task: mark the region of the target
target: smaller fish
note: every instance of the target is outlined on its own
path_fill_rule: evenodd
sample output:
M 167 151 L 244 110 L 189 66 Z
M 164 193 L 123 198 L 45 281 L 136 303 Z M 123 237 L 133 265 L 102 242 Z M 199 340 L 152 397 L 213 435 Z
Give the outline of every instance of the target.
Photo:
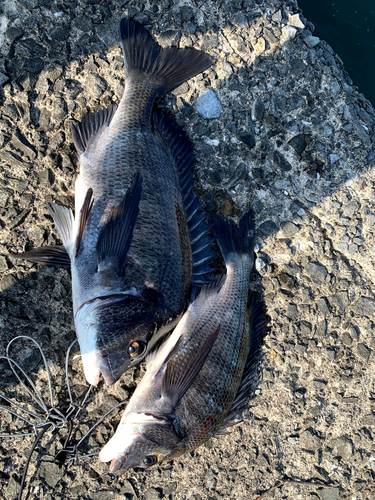
M 225 432 L 226 428 L 234 424 L 235 416 L 246 406 L 254 359 L 268 328 L 264 307 L 254 301 L 247 308 L 249 282 L 253 261 L 254 226 L 253 217 L 246 213 L 238 227 L 218 218 L 214 223 L 213 231 L 225 261 L 227 274 L 214 284 L 203 289 L 188 309 L 169 338 L 147 357 L 147 371 L 130 400 L 115 434 L 101 451 L 99 457 L 102 462 L 111 462 L 110 472 L 135 467 L 147 468 L 164 460 L 174 458 L 199 446 L 213 436 Z

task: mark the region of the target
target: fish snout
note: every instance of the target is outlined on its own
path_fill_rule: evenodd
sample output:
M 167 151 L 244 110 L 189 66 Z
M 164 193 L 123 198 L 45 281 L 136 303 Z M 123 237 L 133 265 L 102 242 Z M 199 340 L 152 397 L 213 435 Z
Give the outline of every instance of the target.
M 110 472 L 113 473 L 117 472 L 118 470 L 122 469 L 125 464 L 127 459 L 128 459 L 129 455 L 125 455 L 122 457 L 116 458 L 111 461 L 110 468 Z
M 98 367 L 104 379 L 107 386 L 110 386 L 114 384 L 117 379 L 115 380 L 114 376 L 107 357 L 103 357 L 98 363 Z

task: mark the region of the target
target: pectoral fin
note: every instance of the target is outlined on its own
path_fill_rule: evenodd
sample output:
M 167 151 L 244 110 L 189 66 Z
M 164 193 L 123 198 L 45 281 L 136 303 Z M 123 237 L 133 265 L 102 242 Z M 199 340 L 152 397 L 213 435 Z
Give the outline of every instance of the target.
M 170 399 L 173 405 L 177 405 L 191 385 L 202 368 L 217 338 L 220 328 L 220 324 L 205 340 L 200 346 L 197 346 L 197 338 L 194 334 L 175 354 L 168 362 L 163 378 L 161 390 L 163 397 Z
M 100 264 L 112 260 L 116 262 L 118 275 L 121 275 L 124 266 L 125 260 L 131 244 L 136 223 L 139 211 L 139 207 L 142 191 L 143 175 L 138 171 L 134 176 L 132 183 L 128 189 L 120 205 L 114 208 L 108 220 L 101 230 L 96 247 L 98 263 L 98 268 L 100 271 Z
M 30 251 L 22 253 L 10 253 L 9 255 L 13 257 L 27 260 L 44 265 L 51 266 L 59 268 L 65 268 L 69 269 L 71 267 L 71 263 L 70 258 L 64 246 L 46 246 L 40 248 L 34 249 Z
M 79 226 L 76 240 L 76 244 L 75 257 L 79 256 L 78 255 L 88 219 L 93 205 L 93 191 L 90 187 L 87 192 L 81 209 L 80 214 Z
M 66 207 L 52 203 L 47 205 L 48 209 L 53 219 L 60 237 L 67 252 L 71 257 L 74 242 L 73 237 L 73 231 L 74 217 L 71 209 Z

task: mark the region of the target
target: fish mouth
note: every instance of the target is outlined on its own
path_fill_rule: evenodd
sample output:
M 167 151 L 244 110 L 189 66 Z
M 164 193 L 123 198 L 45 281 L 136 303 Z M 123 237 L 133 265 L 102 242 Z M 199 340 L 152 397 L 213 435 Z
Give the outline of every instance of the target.
M 117 458 L 116 458 L 111 461 L 110 468 L 110 472 L 113 473 L 117 472 L 118 470 L 123 469 L 130 468 L 128 467 L 124 467 L 128 458 L 129 458 L 129 455 L 124 455 L 124 456 Z
M 108 387 L 113 385 L 118 379 L 119 378 L 115 379 L 109 363 L 107 357 L 103 357 L 99 362 L 98 364 L 98 368 L 100 371 L 103 377 L 105 382 Z

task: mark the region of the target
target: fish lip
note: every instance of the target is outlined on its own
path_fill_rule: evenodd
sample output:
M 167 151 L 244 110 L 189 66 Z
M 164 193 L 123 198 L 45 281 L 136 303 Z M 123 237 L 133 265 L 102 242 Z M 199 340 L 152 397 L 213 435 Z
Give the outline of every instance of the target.
M 98 363 L 98 367 L 104 379 L 106 384 L 108 387 L 113 385 L 118 379 L 119 378 L 115 379 L 107 357 L 103 357 Z
M 125 465 L 126 462 L 130 455 L 128 454 L 117 458 L 115 458 L 111 461 L 110 468 L 110 472 L 113 473 L 114 473 L 121 469 L 125 469 L 124 465 Z

